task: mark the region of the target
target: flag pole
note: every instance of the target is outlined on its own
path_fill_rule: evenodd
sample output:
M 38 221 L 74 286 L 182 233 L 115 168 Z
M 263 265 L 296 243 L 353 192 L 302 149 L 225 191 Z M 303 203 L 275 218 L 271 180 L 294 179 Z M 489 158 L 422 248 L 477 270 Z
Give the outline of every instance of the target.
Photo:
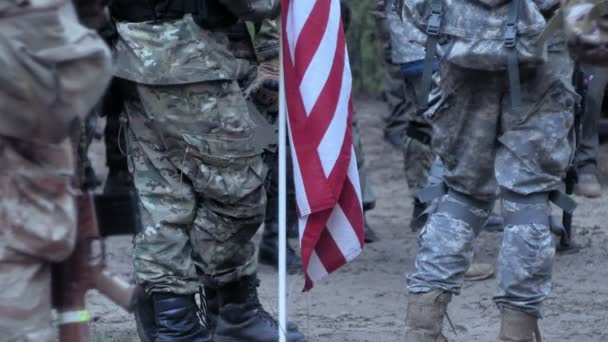
M 279 103 L 278 126 L 278 161 L 279 175 L 278 179 L 279 191 L 278 209 L 279 237 L 278 241 L 279 253 L 278 278 L 278 306 L 279 342 L 287 342 L 287 310 L 286 301 L 287 297 L 286 288 L 287 273 L 286 260 L 286 247 L 287 243 L 286 224 L 286 203 L 287 199 L 286 178 L 287 167 L 286 160 L 286 150 L 287 146 L 286 141 L 286 100 L 284 78 L 283 57 L 283 31 L 281 18 L 279 16 L 278 23 L 280 30 L 280 47 L 279 51 L 280 69 Z

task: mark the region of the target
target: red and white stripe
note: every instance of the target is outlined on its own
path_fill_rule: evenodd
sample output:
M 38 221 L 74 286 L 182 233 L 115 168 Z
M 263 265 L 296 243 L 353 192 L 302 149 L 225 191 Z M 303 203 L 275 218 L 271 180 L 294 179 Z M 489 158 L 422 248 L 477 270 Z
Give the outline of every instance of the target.
M 340 0 L 282 0 L 283 56 L 283 70 L 286 102 L 294 171 L 294 177 L 298 210 L 300 215 L 299 224 L 302 259 L 306 277 L 305 290 L 312 288 L 313 282 L 334 271 L 356 257 L 362 250 L 364 243 L 364 228 L 360 186 L 356 160 L 352 140 L 352 111 L 351 96 L 352 80 L 341 17 Z

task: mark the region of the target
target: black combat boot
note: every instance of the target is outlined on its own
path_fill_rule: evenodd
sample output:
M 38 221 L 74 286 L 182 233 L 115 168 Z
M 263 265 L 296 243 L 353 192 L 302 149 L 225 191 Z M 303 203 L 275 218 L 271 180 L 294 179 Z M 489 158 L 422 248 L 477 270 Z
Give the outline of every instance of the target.
M 214 289 L 209 287 L 205 287 L 204 295 L 205 307 L 204 311 L 206 315 L 205 317 L 206 325 L 210 332 L 212 337 L 214 334 L 217 326 L 217 322 L 219 314 L 219 306 L 220 308 L 218 292 Z M 293 321 L 287 321 L 287 327 L 288 331 L 298 332 L 298 327 Z
M 242 277 L 239 281 L 227 284 L 219 288 L 220 307 L 218 319 L 214 337 L 214 342 L 279 342 L 278 325 L 275 319 L 267 312 L 263 308 L 259 301 L 257 290 L 258 282 L 256 275 Z M 287 342 L 299 342 L 304 340 L 304 335 L 297 330 L 293 331 L 288 328 L 287 337 Z
M 279 250 L 278 239 L 278 224 L 275 222 L 266 222 L 259 248 L 258 258 L 260 263 L 272 266 L 278 268 L 279 255 L 278 257 Z M 300 257 L 296 253 L 294 249 L 290 245 L 287 241 L 286 259 L 287 265 L 287 270 L 289 274 L 293 274 L 297 273 L 302 269 L 302 265 Z
M 152 295 L 155 314 L 155 323 L 157 330 L 155 342 L 211 342 L 212 340 L 208 330 L 202 324 L 197 312 L 199 312 L 194 295 L 179 295 L 168 293 L 156 293 Z
M 428 214 L 424 213 L 427 208 L 426 204 L 414 198 L 412 217 L 410 223 L 410 227 L 412 232 L 417 232 L 421 230 L 425 225 L 428 218 Z

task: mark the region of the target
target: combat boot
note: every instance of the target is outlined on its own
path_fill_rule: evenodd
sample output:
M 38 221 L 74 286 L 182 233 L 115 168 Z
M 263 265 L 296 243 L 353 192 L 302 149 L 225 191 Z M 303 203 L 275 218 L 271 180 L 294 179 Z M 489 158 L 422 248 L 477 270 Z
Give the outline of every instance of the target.
M 405 324 L 406 328 L 405 337 L 405 342 L 446 342 L 447 340 L 442 333 L 443 323 L 443 319 L 446 314 L 448 304 L 451 300 L 452 294 L 439 290 L 435 290 L 425 293 L 409 293 L 408 298 L 408 306 Z
M 484 280 L 490 278 L 494 275 L 494 267 L 492 264 L 484 263 L 472 263 L 465 273 L 464 276 L 465 280 L 472 281 L 479 281 Z
M 267 222 L 265 225 L 259 248 L 258 260 L 262 264 L 273 266 L 276 270 L 278 267 L 279 256 L 278 255 L 279 251 L 278 236 L 278 224 L 274 222 Z M 302 268 L 301 259 L 287 241 L 286 254 L 287 270 L 289 274 L 294 274 L 299 272 Z
M 155 342 L 212 342 L 209 332 L 202 324 L 197 314 L 198 310 L 195 300 L 194 295 L 180 295 L 169 293 L 156 293 L 152 295 L 155 314 L 155 323 L 157 331 Z
M 219 307 L 220 307 L 218 294 L 216 290 L 209 287 L 205 287 L 204 295 L 205 319 L 206 325 L 210 332 L 211 336 L 214 336 L 217 325 L 217 321 L 219 314 Z M 298 327 L 295 323 L 291 321 L 287 321 L 287 327 L 288 331 L 298 332 Z
M 258 282 L 256 275 L 242 277 L 239 281 L 227 284 L 218 288 L 218 292 L 220 300 L 220 305 L 219 314 L 214 336 L 214 342 L 279 342 L 278 325 L 275 319 L 267 312 L 263 308 L 259 301 L 257 290 Z M 304 340 L 304 335 L 298 331 L 292 331 L 288 329 L 287 336 L 287 342 L 299 342 Z
M 600 183 L 595 173 L 593 172 L 581 172 L 578 176 L 578 181 L 574 189 L 574 193 L 577 195 L 586 197 L 591 198 L 596 198 L 602 196 L 602 188 Z
M 536 335 L 537 341 L 540 341 L 540 334 L 538 328 L 538 317 L 524 312 L 507 307 L 501 307 L 501 325 L 499 338 L 499 342 L 533 342 Z
M 374 230 L 373 231 L 371 227 L 368 223 L 366 219 L 364 222 L 364 238 L 366 243 L 372 243 L 377 241 L 378 239 L 377 235 Z

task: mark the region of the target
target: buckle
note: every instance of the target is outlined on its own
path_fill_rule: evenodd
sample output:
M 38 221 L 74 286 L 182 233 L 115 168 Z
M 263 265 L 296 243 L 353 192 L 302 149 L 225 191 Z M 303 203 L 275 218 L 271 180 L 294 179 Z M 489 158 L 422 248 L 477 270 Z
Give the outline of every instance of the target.
M 515 24 L 507 24 L 504 36 L 504 43 L 505 47 L 510 48 L 511 48 L 515 47 L 517 34 L 517 29 Z
M 430 15 L 428 21 L 426 32 L 429 35 L 438 35 L 440 30 L 441 21 L 442 13 L 442 9 L 443 5 L 441 1 L 434 1 L 431 5 L 430 11 Z
M 426 33 L 429 35 L 438 35 L 439 33 L 441 21 L 441 17 L 442 13 L 441 12 L 437 13 L 432 12 L 427 25 Z

